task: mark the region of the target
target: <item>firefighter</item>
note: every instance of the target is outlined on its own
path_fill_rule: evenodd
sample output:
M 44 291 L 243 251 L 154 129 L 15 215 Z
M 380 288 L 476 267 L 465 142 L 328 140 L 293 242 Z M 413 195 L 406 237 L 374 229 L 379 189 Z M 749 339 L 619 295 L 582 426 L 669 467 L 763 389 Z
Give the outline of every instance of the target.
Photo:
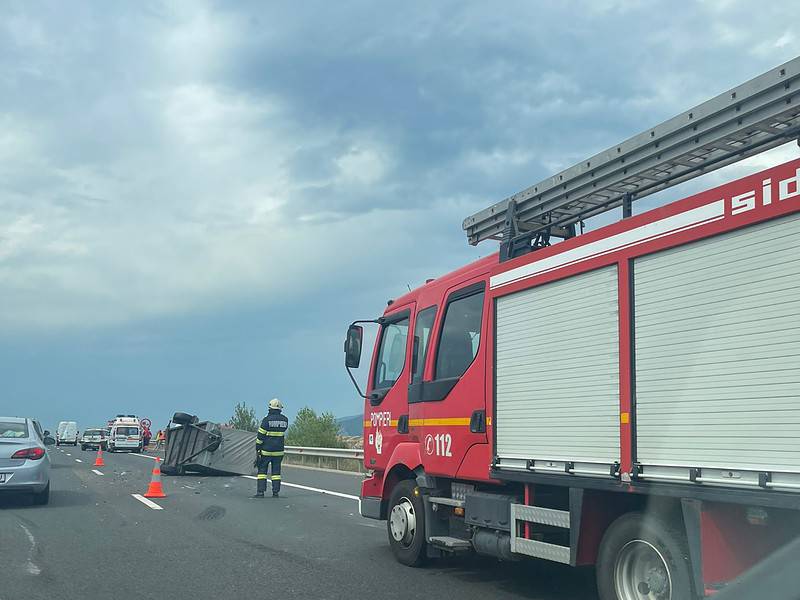
M 281 464 L 284 453 L 284 436 L 289 424 L 286 416 L 282 414 L 283 405 L 279 399 L 273 398 L 269 403 L 269 412 L 263 419 L 257 433 L 256 446 L 257 459 L 254 463 L 258 470 L 257 479 L 257 491 L 254 498 L 263 498 L 267 487 L 268 471 L 272 482 L 272 496 L 278 498 L 281 484 Z

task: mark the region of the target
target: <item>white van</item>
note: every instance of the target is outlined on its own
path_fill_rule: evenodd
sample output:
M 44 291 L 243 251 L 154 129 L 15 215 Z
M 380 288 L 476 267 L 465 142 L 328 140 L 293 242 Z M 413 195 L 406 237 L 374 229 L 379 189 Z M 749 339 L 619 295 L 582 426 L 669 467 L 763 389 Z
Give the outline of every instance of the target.
M 56 441 L 56 445 L 67 444 L 77 446 L 79 437 L 77 423 L 73 421 L 67 421 L 59 424 L 59 428 L 57 432 Z
M 107 442 L 107 451 L 112 452 L 123 450 L 142 452 L 142 431 L 141 424 L 138 418 L 131 416 L 124 417 L 120 416 L 115 419 L 111 425 Z

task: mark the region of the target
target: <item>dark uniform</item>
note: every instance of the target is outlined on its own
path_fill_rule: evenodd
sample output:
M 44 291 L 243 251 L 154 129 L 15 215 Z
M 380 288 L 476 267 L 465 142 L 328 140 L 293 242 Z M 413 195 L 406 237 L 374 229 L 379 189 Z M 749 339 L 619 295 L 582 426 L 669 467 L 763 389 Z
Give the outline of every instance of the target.
M 258 431 L 256 442 L 256 449 L 258 456 L 257 494 L 262 495 L 266 490 L 268 476 L 267 471 L 271 471 L 272 488 L 273 496 L 278 496 L 281 484 L 281 464 L 284 453 L 284 438 L 288 425 L 288 418 L 282 414 L 280 409 L 271 408 L 262 421 Z

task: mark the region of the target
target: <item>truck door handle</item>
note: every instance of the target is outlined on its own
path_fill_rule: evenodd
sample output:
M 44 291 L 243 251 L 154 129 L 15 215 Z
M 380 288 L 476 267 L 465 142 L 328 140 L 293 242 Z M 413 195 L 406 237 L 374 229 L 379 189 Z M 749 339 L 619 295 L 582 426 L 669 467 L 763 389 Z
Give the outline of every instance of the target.
M 407 434 L 409 431 L 409 419 L 408 415 L 402 415 L 398 417 L 397 428 L 397 432 L 400 434 Z
M 470 431 L 473 433 L 485 433 L 486 429 L 486 423 L 485 410 L 482 409 L 473 411 L 470 420 Z

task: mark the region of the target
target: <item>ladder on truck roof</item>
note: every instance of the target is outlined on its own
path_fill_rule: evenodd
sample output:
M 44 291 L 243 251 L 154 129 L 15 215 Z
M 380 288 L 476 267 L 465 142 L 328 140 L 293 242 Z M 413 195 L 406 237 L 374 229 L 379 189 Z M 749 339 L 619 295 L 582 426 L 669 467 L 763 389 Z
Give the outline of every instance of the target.
M 501 240 L 500 258 L 505 260 L 548 245 L 551 236 L 566 238 L 574 237 L 576 225 L 585 219 L 622 206 L 624 217 L 630 216 L 632 201 L 707 173 L 782 144 L 800 136 L 800 56 L 740 85 L 528 188 L 465 219 L 463 223 L 470 244 L 474 245 L 486 239 Z

